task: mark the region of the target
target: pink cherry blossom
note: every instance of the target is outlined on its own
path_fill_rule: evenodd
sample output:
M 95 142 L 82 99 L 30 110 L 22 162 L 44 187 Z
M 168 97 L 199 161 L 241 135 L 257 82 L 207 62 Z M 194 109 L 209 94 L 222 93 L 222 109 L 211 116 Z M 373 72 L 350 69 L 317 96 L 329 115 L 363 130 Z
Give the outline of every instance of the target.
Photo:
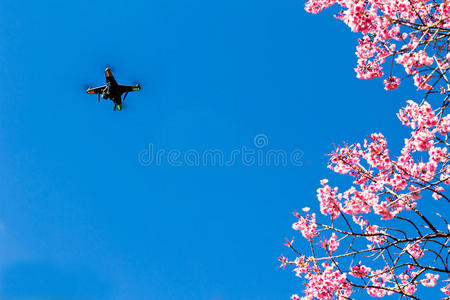
M 444 192 L 444 188 L 441 186 L 436 186 L 435 188 L 434 186 L 434 191 L 435 191 L 432 195 L 432 197 L 436 200 L 438 200 L 442 198 L 442 192 Z
M 320 243 L 322 248 L 324 248 L 329 254 L 333 253 L 337 250 L 339 246 L 339 242 L 335 233 L 333 231 L 331 238 L 328 240 L 325 239 Z
M 371 268 L 361 264 L 361 262 L 360 262 L 356 265 L 351 267 L 351 270 L 350 275 L 361 278 L 367 276 L 371 270 Z
M 357 68 L 355 68 L 355 70 L 357 74 L 357 78 L 362 79 L 370 79 L 382 77 L 384 73 L 383 74 L 382 69 L 379 63 L 372 61 L 371 61 L 364 59 L 359 59 L 358 62 Z
M 340 214 L 341 205 L 340 200 L 342 197 L 342 195 L 337 193 L 337 188 L 332 188 L 325 183 L 328 181 L 322 181 L 323 188 L 317 189 L 317 197 L 320 203 L 321 213 L 324 215 L 330 214 L 333 219 L 337 218 Z
M 391 77 L 384 79 L 385 90 L 393 90 L 397 88 L 400 84 L 400 79 L 398 77 L 392 76 Z
M 439 276 L 438 274 L 434 274 L 428 273 L 424 275 L 427 277 L 425 278 L 420 281 L 423 286 L 428 287 L 434 287 L 437 283 L 438 278 L 439 280 Z
M 316 214 L 314 213 L 310 215 L 305 216 L 307 217 L 299 216 L 298 215 L 299 218 L 297 222 L 292 225 L 293 230 L 299 230 L 306 239 L 311 240 L 313 237 L 318 235 L 317 230 L 316 232 L 317 227 L 316 220 Z
M 386 240 L 385 233 L 387 233 L 383 230 L 379 230 L 379 226 L 377 225 L 368 225 L 365 231 L 366 237 L 366 239 L 370 241 L 375 244 L 384 244 Z
M 440 289 L 445 295 L 450 296 L 450 283 L 448 284 L 444 287 Z M 447 279 L 446 281 L 448 281 Z
M 424 254 L 424 252 L 423 250 L 418 243 L 413 243 L 415 244 L 408 244 L 405 248 L 405 249 L 413 258 L 417 259 L 421 258 Z
M 428 76 L 424 76 L 417 74 L 415 74 L 413 78 L 414 78 L 414 84 L 419 88 L 417 89 L 426 90 L 431 90 L 432 88 L 432 86 L 427 82 L 429 82 L 429 78 Z
M 316 268 L 311 272 L 306 275 L 307 280 L 305 287 L 305 293 L 307 297 L 310 296 L 312 300 L 313 298 L 327 300 L 335 299 L 335 294 L 340 299 L 348 298 L 352 293 L 351 286 L 347 282 L 345 274 L 341 274 L 334 266 L 326 263 L 322 263 L 322 268 Z

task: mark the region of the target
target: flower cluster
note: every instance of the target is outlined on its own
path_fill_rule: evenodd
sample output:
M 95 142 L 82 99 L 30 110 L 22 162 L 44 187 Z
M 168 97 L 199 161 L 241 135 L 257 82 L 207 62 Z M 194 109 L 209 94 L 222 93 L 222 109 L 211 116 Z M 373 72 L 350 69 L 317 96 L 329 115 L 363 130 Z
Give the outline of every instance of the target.
M 297 217 L 298 217 L 298 221 L 292 225 L 293 230 L 298 230 L 302 232 L 303 237 L 309 240 L 318 235 L 316 229 L 317 229 L 316 218 L 316 214 L 314 213 L 305 217 L 301 216 L 297 213 L 293 214 Z
M 362 278 L 368 275 L 371 270 L 371 268 L 361 264 L 361 262 L 358 263 L 358 264 L 352 267 L 351 268 L 350 276 L 351 274 L 352 276 Z

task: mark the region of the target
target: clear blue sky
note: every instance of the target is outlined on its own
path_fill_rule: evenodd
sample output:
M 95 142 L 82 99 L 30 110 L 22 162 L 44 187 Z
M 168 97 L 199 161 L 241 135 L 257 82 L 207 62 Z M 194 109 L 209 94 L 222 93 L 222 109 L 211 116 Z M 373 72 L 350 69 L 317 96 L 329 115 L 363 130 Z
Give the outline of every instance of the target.
M 355 142 L 374 131 L 385 133 L 394 149 L 398 149 L 407 131 L 402 129 L 394 114 L 407 99 L 416 96 L 414 89 L 403 88 L 389 93 L 383 90 L 381 81 L 358 81 L 354 74 L 356 36 L 330 13 L 314 16 L 303 11 L 303 1 L 246 0 L 211 1 L 207 0 L 91 1 L 35 1 L 5 0 L 0 3 L 0 219 L 3 225 L 0 234 L 1 299 L 284 299 L 301 290 L 300 281 L 289 271 L 280 271 L 277 256 L 291 253 L 283 246 L 284 238 L 294 236 L 292 212 L 307 205 L 317 209 L 315 192 L 320 179 L 331 174 L 326 168 L 327 155 L 333 148 L 332 143 Z M 303 166 L 246 166 L 238 163 L 228 167 L 201 166 L 141 165 L 137 155 L 151 143 L 158 149 L 196 150 L 215 149 L 228 153 L 245 145 L 251 147 L 256 134 L 265 134 L 270 141 L 266 149 L 303 150 Z M 112 102 L 103 101 L 98 105 L 96 97 L 85 93 L 84 87 L 104 84 L 104 68 L 111 65 L 119 84 L 141 83 L 143 91 L 129 95 L 121 112 L 114 112 Z

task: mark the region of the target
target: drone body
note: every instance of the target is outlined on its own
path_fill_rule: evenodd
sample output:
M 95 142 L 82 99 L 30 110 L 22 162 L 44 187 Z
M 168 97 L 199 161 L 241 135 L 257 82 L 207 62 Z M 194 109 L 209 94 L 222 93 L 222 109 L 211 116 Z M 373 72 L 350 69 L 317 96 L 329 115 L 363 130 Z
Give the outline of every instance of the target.
M 100 101 L 100 95 L 104 99 L 110 99 L 114 104 L 114 110 L 118 109 L 119 111 L 122 110 L 122 102 L 126 97 L 128 93 L 134 91 L 138 91 L 141 89 L 139 84 L 135 85 L 119 85 L 116 81 L 109 67 L 105 71 L 106 85 L 94 88 L 88 88 L 86 92 L 89 94 L 98 94 L 98 101 Z M 122 100 L 122 96 L 125 92 L 125 96 Z

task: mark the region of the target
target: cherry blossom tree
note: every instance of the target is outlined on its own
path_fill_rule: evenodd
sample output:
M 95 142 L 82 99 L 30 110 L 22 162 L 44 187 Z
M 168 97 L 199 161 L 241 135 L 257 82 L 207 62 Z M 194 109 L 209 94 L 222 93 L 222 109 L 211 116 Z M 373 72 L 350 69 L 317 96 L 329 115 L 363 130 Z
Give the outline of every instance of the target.
M 337 174 L 349 176 L 351 186 L 341 190 L 323 178 L 317 191 L 317 197 L 320 207 L 320 218 L 306 206 L 301 213 L 294 213 L 297 220 L 292 227 L 301 233 L 304 241 L 301 245 L 294 244 L 294 240 L 288 240 L 286 245 L 292 250 L 292 258 L 283 256 L 279 258 L 283 267 L 291 266 L 304 285 L 301 291 L 305 296 L 292 295 L 291 299 L 353 299 L 361 292 L 377 297 L 395 295 L 408 299 L 419 299 L 416 293 L 418 289 L 434 287 L 440 289 L 443 297 L 450 296 L 450 224 L 445 216 L 446 210 L 430 212 L 425 207 L 450 204 L 450 198 L 444 193 L 450 182 L 450 157 L 449 148 L 450 115 L 446 113 L 450 95 L 450 84 L 447 78 L 447 72 L 450 67 L 450 1 L 408 0 L 309 0 L 306 4 L 306 11 L 315 14 L 333 5 L 340 9 L 336 16 L 361 36 L 356 47 L 357 65 L 355 69 L 358 79 L 383 78 L 385 90 L 393 90 L 410 77 L 417 89 L 423 91 L 423 99 L 417 103 L 409 99 L 397 115 L 402 124 L 411 132 L 405 139 L 401 151 L 396 156 L 392 155 L 385 137 L 380 133 L 373 133 L 361 143 L 347 144 L 337 147 L 330 156 L 328 167 Z M 439 99 L 433 109 L 428 101 L 431 94 L 437 94 L 433 99 Z

